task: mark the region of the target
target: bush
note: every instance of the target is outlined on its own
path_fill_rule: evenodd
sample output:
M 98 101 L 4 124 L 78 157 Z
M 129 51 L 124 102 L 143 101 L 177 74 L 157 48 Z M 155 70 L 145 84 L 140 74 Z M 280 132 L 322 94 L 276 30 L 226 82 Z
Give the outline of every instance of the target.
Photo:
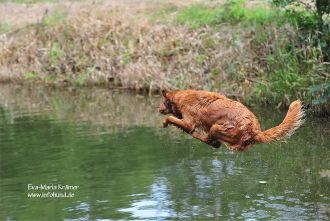
M 316 68 L 314 72 L 306 76 L 309 77 L 307 87 L 304 87 L 304 93 L 310 97 L 310 101 L 313 106 L 327 105 L 325 104 L 330 102 L 329 81 L 329 77 L 330 69 L 326 62 L 330 61 L 330 22 L 325 20 L 326 15 L 329 16 L 330 10 L 330 4 L 329 0 L 315 0 L 315 5 L 310 5 L 298 0 L 273 0 L 273 4 L 284 7 L 286 15 L 290 20 L 294 24 L 299 28 L 300 34 L 297 44 L 292 45 L 296 51 L 298 50 L 304 45 L 308 44 L 311 50 L 309 51 L 318 51 L 313 58 L 320 59 L 319 69 L 323 70 L 318 72 Z M 297 54 L 299 59 L 299 63 L 305 66 L 309 63 L 309 59 L 301 53 Z M 306 70 L 302 69 L 303 73 Z

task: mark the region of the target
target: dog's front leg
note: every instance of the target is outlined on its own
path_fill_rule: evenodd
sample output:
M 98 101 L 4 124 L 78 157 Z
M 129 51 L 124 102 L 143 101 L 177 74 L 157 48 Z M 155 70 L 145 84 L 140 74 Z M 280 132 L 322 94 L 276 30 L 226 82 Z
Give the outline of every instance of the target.
M 190 134 L 194 131 L 195 127 L 195 126 L 187 122 L 183 120 L 185 119 L 179 119 L 173 116 L 170 116 L 166 118 L 163 123 L 163 127 L 165 128 L 169 125 L 167 124 L 172 124 L 180 128 L 186 132 Z

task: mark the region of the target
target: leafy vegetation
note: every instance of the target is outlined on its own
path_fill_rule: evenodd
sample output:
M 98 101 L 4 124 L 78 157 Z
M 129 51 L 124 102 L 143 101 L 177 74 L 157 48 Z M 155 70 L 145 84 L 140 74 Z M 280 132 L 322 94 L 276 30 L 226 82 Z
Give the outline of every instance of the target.
M 264 101 L 262 102 L 286 106 L 296 98 L 304 99 L 306 103 L 319 104 L 327 102 L 329 99 L 322 96 L 316 96 L 315 90 L 329 80 L 329 67 L 325 62 L 328 56 L 329 45 L 325 39 L 326 32 L 321 32 L 320 27 L 324 28 L 325 26 L 321 21 L 318 14 L 309 10 L 299 5 L 289 5 L 282 2 L 273 2 L 278 6 L 283 6 L 283 8 L 259 4 L 249 8 L 244 0 L 232 0 L 227 2 L 222 6 L 217 7 L 197 6 L 192 6 L 182 10 L 177 17 L 180 24 L 187 24 L 194 29 L 206 25 L 217 26 L 226 24 L 238 29 L 242 26 L 247 29 L 252 28 L 256 29 L 256 33 L 250 40 L 252 41 L 251 48 L 254 53 L 258 53 L 258 57 L 254 58 L 254 62 L 262 63 L 263 71 L 260 71 L 258 79 L 251 79 L 250 74 L 248 69 L 242 68 L 242 64 L 229 65 L 226 72 L 231 73 L 237 82 L 254 81 L 254 88 L 247 98 L 250 102 L 255 101 Z M 232 42 L 240 46 L 242 40 L 240 35 L 234 35 Z M 283 33 L 280 28 L 286 25 L 290 25 L 291 29 L 288 33 Z M 309 91 L 309 86 L 315 89 Z M 216 75 L 211 78 L 216 80 Z
M 329 101 L 330 97 L 330 82 L 326 82 L 326 83 L 310 86 L 310 91 L 315 98 L 313 101 L 313 104 L 316 105 L 324 104 Z
M 274 4 L 285 7 L 286 16 L 290 19 L 291 23 L 295 24 L 298 30 L 300 35 L 295 44 L 290 45 L 290 49 L 297 51 L 296 55 L 298 63 L 302 68 L 302 71 L 297 71 L 306 83 L 298 87 L 306 96 L 310 97 L 311 104 L 317 106 L 329 103 L 330 97 L 327 95 L 330 69 L 328 62 L 330 58 L 330 21 L 325 18 L 329 17 L 330 9 L 330 5 L 328 0 L 316 0 L 315 5 L 316 11 L 312 6 L 296 0 L 273 0 Z M 303 44 L 309 45 L 309 51 L 299 51 Z M 320 62 L 314 62 L 318 60 Z M 293 82 L 297 83 L 298 81 Z

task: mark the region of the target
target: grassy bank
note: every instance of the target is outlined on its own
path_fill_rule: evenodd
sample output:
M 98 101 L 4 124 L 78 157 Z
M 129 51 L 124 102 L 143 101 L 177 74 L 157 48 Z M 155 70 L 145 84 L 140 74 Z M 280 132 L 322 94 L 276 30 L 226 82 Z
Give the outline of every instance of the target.
M 315 21 L 314 15 L 304 10 L 289 14 L 287 10 L 262 3 L 253 4 L 238 0 L 221 3 L 207 3 L 184 6 L 174 3 L 138 10 L 129 9 L 121 10 L 81 10 L 70 16 L 60 11 L 53 12 L 44 17 L 39 25 L 10 34 L 10 32 L 1 38 L 0 63 L 1 67 L 0 74 L 1 81 L 32 82 L 40 82 L 56 84 L 69 84 L 78 86 L 91 85 L 106 85 L 123 87 L 141 91 L 157 91 L 161 89 L 193 88 L 220 91 L 228 95 L 244 99 L 246 103 L 253 104 L 258 103 L 271 104 L 284 107 L 297 98 L 303 99 L 306 103 L 329 110 L 330 86 L 329 80 L 330 66 L 325 55 L 324 41 L 316 39 L 313 33 L 307 34 L 302 25 L 303 20 L 309 28 Z

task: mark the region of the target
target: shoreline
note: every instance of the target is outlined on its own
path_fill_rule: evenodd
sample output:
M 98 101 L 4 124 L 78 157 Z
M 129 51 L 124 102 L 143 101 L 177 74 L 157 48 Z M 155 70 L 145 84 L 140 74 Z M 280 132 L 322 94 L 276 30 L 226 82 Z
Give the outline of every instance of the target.
M 106 90 L 110 93 L 117 92 L 134 96 L 138 96 L 150 98 L 156 98 L 161 97 L 161 91 L 153 91 L 151 92 L 147 90 L 143 91 L 142 90 L 138 91 L 137 90 L 123 87 L 109 87 L 106 85 L 86 85 L 82 87 L 68 84 L 62 84 L 48 83 L 46 84 L 42 82 L 37 83 L 32 81 L 28 82 L 15 82 L 15 83 L 7 81 L 7 82 L 0 82 L 0 87 L 2 85 L 6 86 L 11 85 L 19 87 L 23 87 L 27 89 L 32 90 L 36 89 L 37 86 L 37 90 L 44 88 L 55 91 L 61 89 L 67 91 L 90 90 L 94 89 L 99 90 Z M 289 107 L 280 106 L 282 107 L 276 107 L 275 105 L 255 102 L 253 103 L 247 103 L 243 97 L 237 97 L 224 94 L 228 98 L 241 102 L 249 108 L 258 108 L 256 109 L 263 108 L 271 108 L 277 111 L 281 112 L 286 113 Z M 319 118 L 329 118 L 330 114 L 327 109 L 330 105 L 327 107 L 318 106 L 318 107 L 313 106 L 304 104 L 307 116 L 311 116 Z

